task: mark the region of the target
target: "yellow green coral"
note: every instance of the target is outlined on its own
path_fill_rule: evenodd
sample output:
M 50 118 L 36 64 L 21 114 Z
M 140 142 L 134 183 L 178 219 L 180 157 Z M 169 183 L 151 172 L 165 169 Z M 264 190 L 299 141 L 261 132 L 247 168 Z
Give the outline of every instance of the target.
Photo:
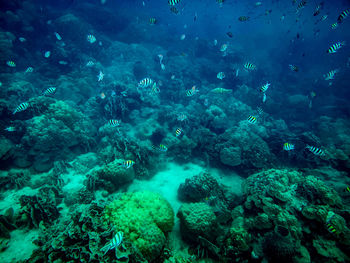
M 136 249 L 147 260 L 152 260 L 159 256 L 164 246 L 166 239 L 165 233 L 171 231 L 174 225 L 174 211 L 170 205 L 161 195 L 151 192 L 146 191 L 142 192 L 126 193 L 122 195 L 120 199 L 114 201 L 105 207 L 104 216 L 106 221 L 114 225 L 116 231 L 123 231 L 126 243 L 131 243 L 132 247 Z

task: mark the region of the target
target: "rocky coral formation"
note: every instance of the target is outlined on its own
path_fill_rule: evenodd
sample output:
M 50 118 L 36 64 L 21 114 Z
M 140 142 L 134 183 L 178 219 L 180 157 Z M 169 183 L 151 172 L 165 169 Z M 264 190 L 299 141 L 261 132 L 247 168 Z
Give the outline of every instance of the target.
M 159 257 L 165 245 L 167 232 L 171 231 L 174 225 L 174 212 L 170 205 L 163 197 L 158 194 L 150 192 L 136 192 L 123 194 L 120 198 L 107 205 L 104 211 L 104 219 L 107 222 L 112 224 L 115 231 L 122 231 L 124 234 L 124 238 L 128 243 L 127 248 L 133 250 L 133 254 L 138 255 L 144 260 L 153 261 Z

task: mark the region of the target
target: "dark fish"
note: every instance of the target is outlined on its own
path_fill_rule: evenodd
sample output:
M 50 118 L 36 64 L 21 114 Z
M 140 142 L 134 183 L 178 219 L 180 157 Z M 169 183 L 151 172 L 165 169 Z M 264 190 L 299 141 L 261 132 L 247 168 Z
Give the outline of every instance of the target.
M 153 17 L 149 19 L 149 23 L 152 25 L 156 24 L 157 23 L 157 19 Z
M 45 96 L 54 95 L 56 91 L 56 87 L 50 87 L 48 88 L 42 92 L 42 95 Z
M 241 22 L 245 22 L 248 21 L 250 17 L 246 16 L 241 16 L 237 19 Z
M 256 123 L 257 121 L 256 117 L 255 117 L 251 115 L 250 115 L 247 120 L 248 120 L 249 123 Z
M 232 32 L 228 32 L 226 33 L 228 37 L 232 38 L 233 37 L 233 33 Z
M 321 149 L 314 146 L 311 146 L 307 145 L 306 148 L 311 152 L 316 155 L 320 155 L 321 156 L 325 155 L 324 151 Z
M 177 10 L 175 6 L 172 6 L 170 9 L 171 12 L 175 14 L 178 14 L 179 11 Z
M 168 4 L 172 6 L 173 6 L 179 3 L 181 1 L 179 0 L 168 0 Z
M 339 22 L 337 23 L 342 23 L 342 22 L 345 18 L 349 16 L 350 12 L 350 9 L 348 9 L 344 10 L 339 16 L 337 20 Z
M 342 42 L 338 42 L 329 47 L 329 50 L 328 48 L 327 53 L 335 53 L 346 44 L 345 43 L 344 41 Z
M 29 107 L 29 103 L 25 102 L 24 102 L 20 104 L 19 104 L 13 112 L 13 114 L 16 114 L 17 112 L 21 112 L 25 110 Z

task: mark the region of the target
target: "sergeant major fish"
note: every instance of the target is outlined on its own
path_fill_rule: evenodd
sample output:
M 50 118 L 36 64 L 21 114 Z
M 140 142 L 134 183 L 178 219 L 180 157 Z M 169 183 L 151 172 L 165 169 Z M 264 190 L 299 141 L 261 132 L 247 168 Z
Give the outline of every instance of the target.
M 20 104 L 19 104 L 13 112 L 13 114 L 15 114 L 19 112 L 25 111 L 29 106 L 29 103 L 28 102 L 24 102 Z
M 135 163 L 133 160 L 125 160 L 119 165 L 126 169 L 128 169 L 132 167 Z
M 335 75 L 336 74 L 340 71 L 337 69 L 335 69 L 328 72 L 328 73 L 324 75 L 325 80 L 333 80 Z
M 100 251 L 104 253 L 104 256 L 109 250 L 113 249 L 117 249 L 121 244 L 123 240 L 123 232 L 120 231 L 116 233 L 116 234 L 105 246 L 100 249 Z
M 56 91 L 56 87 L 50 87 L 48 88 L 42 92 L 42 95 L 45 96 L 54 95 Z
M 306 148 L 307 149 L 311 152 L 316 155 L 321 156 L 325 155 L 324 151 L 321 149 L 314 146 L 307 145 Z
M 269 83 L 267 83 L 260 88 L 260 92 L 265 93 L 271 84 Z
M 341 48 L 344 46 L 345 46 L 345 41 L 341 41 L 343 42 L 338 42 L 332 45 L 328 48 L 327 53 L 335 53 Z
M 339 16 L 337 20 L 339 22 L 337 23 L 342 23 L 345 18 L 349 16 L 350 12 L 350 9 L 348 9 L 344 10 Z
M 108 122 L 109 125 L 113 127 L 116 127 L 120 125 L 120 120 L 112 119 L 111 118 Z
M 217 78 L 221 80 L 225 78 L 225 73 L 224 72 L 220 72 L 218 73 L 217 74 Z
M 294 145 L 287 142 L 285 144 L 284 142 L 283 149 L 283 150 L 288 151 L 294 150 L 295 148 L 295 146 Z
M 257 122 L 257 118 L 251 115 L 250 115 L 247 120 L 248 122 L 253 124 Z

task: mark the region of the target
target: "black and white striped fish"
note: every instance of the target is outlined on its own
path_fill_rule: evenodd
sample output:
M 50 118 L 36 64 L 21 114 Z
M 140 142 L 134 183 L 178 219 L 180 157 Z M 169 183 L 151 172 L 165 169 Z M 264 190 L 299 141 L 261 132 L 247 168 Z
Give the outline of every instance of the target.
M 153 85 L 154 81 L 150 78 L 147 78 L 149 77 L 143 79 L 138 83 L 138 87 L 142 88 L 146 88 L 152 85 Z
M 180 136 L 182 133 L 182 128 L 177 128 L 175 132 L 176 137 Z
M 267 83 L 260 88 L 260 92 L 265 93 L 268 89 L 271 84 L 269 83 Z
M 56 87 L 50 87 L 48 88 L 42 92 L 42 95 L 45 96 L 54 95 L 56 91 Z
M 135 163 L 133 160 L 124 160 L 121 164 L 121 165 L 123 168 L 128 169 L 132 167 Z
M 257 118 L 251 115 L 250 115 L 247 120 L 248 120 L 248 122 L 253 124 L 257 122 Z
M 343 42 L 338 42 L 330 46 L 328 50 L 327 49 L 327 53 L 335 53 L 341 48 L 344 46 L 345 46 L 345 41 L 341 41 Z
M 299 70 L 297 66 L 290 64 L 289 67 L 291 71 L 298 72 L 298 70 Z
M 179 3 L 181 1 L 179 0 L 168 0 L 168 4 L 171 6 L 173 6 Z
M 108 122 L 109 125 L 113 127 L 116 127 L 120 125 L 120 121 L 115 119 L 110 119 Z
M 285 144 L 284 142 L 283 149 L 283 150 L 288 151 L 294 150 L 295 148 L 295 146 L 294 145 L 287 142 Z
M 336 74 L 340 71 L 337 69 L 335 69 L 328 72 L 328 73 L 324 75 L 325 80 L 333 80 L 335 75 Z
M 331 29 L 333 29 L 333 30 L 337 28 L 338 27 L 338 23 L 336 22 L 332 24 L 331 25 Z
M 350 15 L 350 9 L 348 9 L 344 10 L 339 16 L 337 20 L 339 22 L 337 23 L 342 23 L 344 19 Z
M 256 65 L 253 64 L 249 62 L 247 62 L 244 64 L 244 68 L 248 70 L 255 70 L 256 69 Z
M 103 247 L 99 250 L 102 251 L 104 254 L 105 255 L 109 250 L 114 249 L 115 249 L 120 246 L 123 240 L 123 232 L 119 231 L 120 232 L 117 232 L 115 236 Z
M 13 114 L 15 114 L 19 112 L 25 111 L 29 106 L 29 103 L 25 102 L 24 102 L 20 104 L 19 104 L 13 112 Z
M 307 149 L 311 152 L 316 155 L 321 156 L 325 155 L 324 151 L 321 149 L 314 146 L 307 145 L 306 148 Z
M 307 2 L 308 1 L 304 1 L 304 0 L 300 2 L 297 7 L 296 12 L 297 13 L 306 6 Z

